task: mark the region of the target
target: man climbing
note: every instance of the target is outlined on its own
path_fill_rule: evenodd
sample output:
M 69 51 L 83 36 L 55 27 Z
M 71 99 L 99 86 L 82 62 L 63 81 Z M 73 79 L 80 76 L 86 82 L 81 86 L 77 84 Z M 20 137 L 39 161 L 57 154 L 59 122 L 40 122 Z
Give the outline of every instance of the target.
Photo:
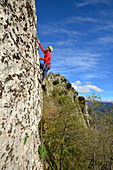
M 54 49 L 50 46 L 47 47 L 46 50 L 44 49 L 39 40 L 38 38 L 37 40 L 38 42 L 40 47 L 44 54 L 44 58 L 41 58 L 39 59 L 44 61 L 44 65 L 43 63 L 40 63 L 40 69 L 44 70 L 43 71 L 43 76 L 42 81 L 45 79 L 46 75 L 46 74 L 51 67 L 51 53 L 53 50 Z

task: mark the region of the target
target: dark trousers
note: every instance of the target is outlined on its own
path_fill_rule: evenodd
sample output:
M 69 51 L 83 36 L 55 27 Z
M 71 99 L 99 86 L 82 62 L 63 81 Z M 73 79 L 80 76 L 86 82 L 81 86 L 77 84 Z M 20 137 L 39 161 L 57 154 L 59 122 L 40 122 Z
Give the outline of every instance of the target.
M 45 79 L 46 75 L 47 71 L 48 73 L 49 68 L 46 64 L 45 67 L 43 63 L 40 63 L 40 69 L 44 70 L 43 71 L 43 76 L 42 81 Z

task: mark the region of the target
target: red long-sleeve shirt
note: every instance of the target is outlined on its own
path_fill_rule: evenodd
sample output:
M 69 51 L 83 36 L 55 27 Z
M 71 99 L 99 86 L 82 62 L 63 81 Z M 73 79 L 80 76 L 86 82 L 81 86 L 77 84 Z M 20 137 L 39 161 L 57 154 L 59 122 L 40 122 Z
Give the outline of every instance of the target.
M 39 58 L 42 60 L 47 64 L 50 69 L 51 67 L 51 55 L 50 51 L 46 51 L 40 43 L 39 45 L 44 54 L 44 58 Z

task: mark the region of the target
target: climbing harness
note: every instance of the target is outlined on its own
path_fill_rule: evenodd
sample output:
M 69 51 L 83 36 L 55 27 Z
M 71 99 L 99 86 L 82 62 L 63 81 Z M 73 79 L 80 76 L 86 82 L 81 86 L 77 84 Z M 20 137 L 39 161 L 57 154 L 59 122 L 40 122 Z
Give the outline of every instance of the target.
M 46 67 L 46 63 L 44 63 L 43 71 L 44 71 Z

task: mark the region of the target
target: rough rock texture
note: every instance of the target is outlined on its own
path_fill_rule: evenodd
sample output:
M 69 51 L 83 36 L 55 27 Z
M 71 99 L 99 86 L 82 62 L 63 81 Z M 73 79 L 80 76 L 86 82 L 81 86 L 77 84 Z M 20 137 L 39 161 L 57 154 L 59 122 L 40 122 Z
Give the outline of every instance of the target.
M 88 126 L 90 126 L 89 117 L 90 119 L 88 110 L 89 109 L 88 104 L 86 100 L 83 96 L 79 96 L 78 99 L 81 110 L 83 114 L 83 117 Z
M 50 94 L 51 96 L 51 94 L 54 90 L 54 89 L 58 88 L 57 89 L 63 92 L 60 93 L 67 95 L 66 94 L 71 98 L 72 102 L 76 101 L 76 100 L 78 97 L 78 92 L 72 87 L 71 86 L 70 82 L 63 76 L 60 74 L 55 74 L 51 72 L 50 72 L 48 76 L 47 74 L 45 81 L 44 79 L 43 87 L 46 89 L 48 97 Z
M 60 74 L 55 74 L 51 72 L 46 76 L 46 80 L 45 78 L 43 85 L 43 88 L 47 96 L 53 96 L 57 94 L 59 97 L 62 96 L 68 96 L 74 104 L 74 102 L 76 102 L 77 108 L 76 113 L 78 113 L 78 115 L 81 115 L 81 120 L 85 126 L 90 126 L 89 120 L 88 105 L 84 97 L 82 96 L 78 96 L 78 92 L 74 89 L 70 83 L 65 77 Z
M 0 169 L 3 170 L 7 169 L 8 170 L 26 170 L 37 169 L 41 170 L 41 164 L 38 155 L 38 146 L 40 143 L 38 131 L 38 122 L 40 121 L 42 104 L 42 93 L 41 86 L 39 82 L 40 77 L 39 68 L 38 45 L 36 42 L 37 33 L 36 28 L 36 21 L 35 0 L 0 0 L 0 147 Z

